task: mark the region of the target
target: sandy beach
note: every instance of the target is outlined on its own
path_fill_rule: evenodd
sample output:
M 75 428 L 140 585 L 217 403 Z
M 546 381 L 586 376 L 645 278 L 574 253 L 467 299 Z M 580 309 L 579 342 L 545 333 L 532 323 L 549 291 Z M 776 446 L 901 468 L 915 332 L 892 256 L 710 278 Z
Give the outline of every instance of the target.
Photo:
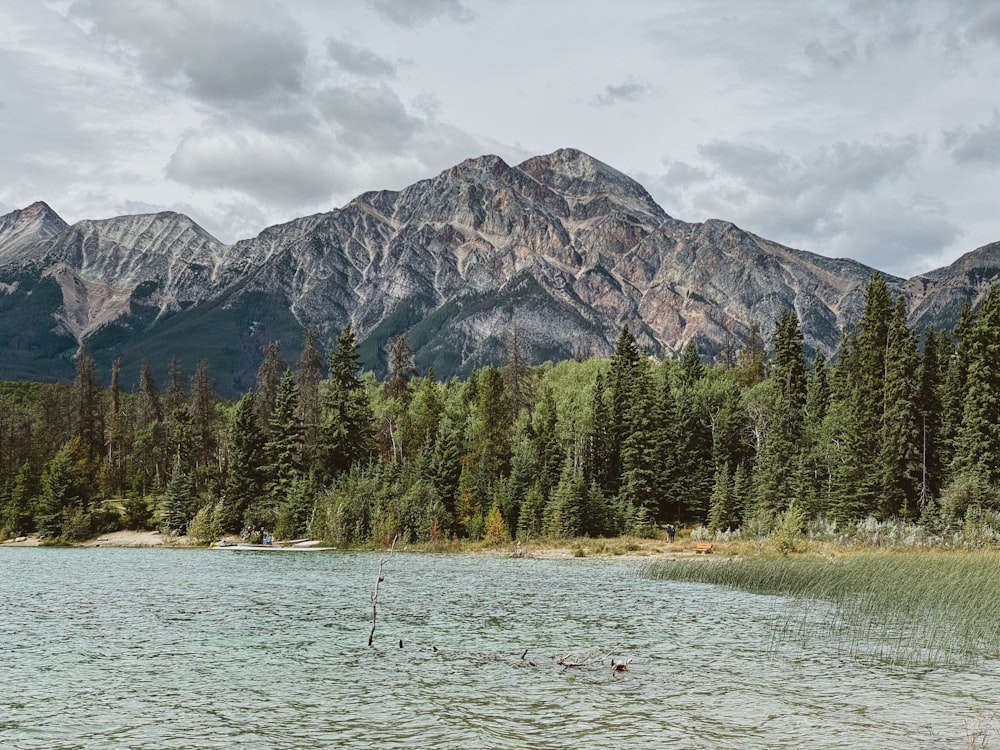
M 93 539 L 78 543 L 73 546 L 88 547 L 134 547 L 138 548 L 153 547 L 183 547 L 190 546 L 187 537 L 174 537 L 161 534 L 156 531 L 145 531 L 123 530 L 104 534 Z M 36 533 L 28 536 L 4 541 L 3 546 L 20 546 L 24 547 L 41 546 L 41 541 Z
M 483 547 L 457 550 L 461 553 L 483 554 L 510 557 L 557 559 L 577 557 L 596 558 L 630 558 L 661 559 L 694 556 L 693 546 L 680 540 L 672 544 L 662 540 L 653 539 L 621 538 L 614 539 L 573 540 L 562 546 L 540 543 L 517 544 L 513 543 L 498 547 Z M 184 547 L 196 546 L 186 538 L 164 535 L 157 531 L 122 530 L 107 533 L 75 545 L 81 547 L 110 547 L 129 548 Z M 42 546 L 37 534 L 25 537 L 3 541 L 2 546 L 33 547 Z M 240 541 L 237 536 L 226 537 L 228 542 L 236 543 Z M 421 546 L 415 549 L 426 551 L 426 547 Z M 396 548 L 402 552 L 407 548 Z

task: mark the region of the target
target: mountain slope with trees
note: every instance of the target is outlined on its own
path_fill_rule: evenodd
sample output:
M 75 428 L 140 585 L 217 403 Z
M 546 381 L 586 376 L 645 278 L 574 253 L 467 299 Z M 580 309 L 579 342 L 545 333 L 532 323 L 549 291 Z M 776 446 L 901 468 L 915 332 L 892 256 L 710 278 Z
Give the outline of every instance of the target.
M 740 350 L 724 363 L 708 365 L 690 341 L 677 359 L 656 360 L 646 355 L 629 326 L 621 327 L 612 356 L 528 367 L 516 333 L 508 338 L 502 364 L 476 368 L 466 380 L 419 375 L 406 336 L 393 339 L 389 370 L 381 381 L 362 369 L 356 333 L 346 325 L 326 357 L 311 332 L 295 365 L 286 364 L 279 342 L 268 345 L 253 390 L 234 403 L 218 398 L 205 362 L 189 378 L 175 361 L 161 390 L 147 367 L 134 394 L 120 389 L 118 365 L 111 372 L 111 389 L 100 388 L 98 367 L 84 348 L 73 385 L 6 383 L 0 387 L 0 528 L 7 537 L 39 532 L 48 540 L 74 540 L 122 526 L 188 533 L 203 540 L 264 527 L 286 538 L 312 536 L 338 543 L 485 539 L 498 544 L 514 538 L 647 534 L 664 522 L 706 527 L 711 532 L 844 527 L 868 519 L 918 521 L 925 534 L 983 544 L 1000 539 L 1000 387 L 995 363 L 1000 346 L 1000 287 L 993 286 L 977 309 L 966 303 L 954 331 L 916 331 L 907 321 L 905 297 L 893 293 L 884 277 L 873 273 L 864 289 L 862 315 L 845 336 L 840 356 L 832 364 L 805 346 L 797 314 L 780 311 L 767 344 Z

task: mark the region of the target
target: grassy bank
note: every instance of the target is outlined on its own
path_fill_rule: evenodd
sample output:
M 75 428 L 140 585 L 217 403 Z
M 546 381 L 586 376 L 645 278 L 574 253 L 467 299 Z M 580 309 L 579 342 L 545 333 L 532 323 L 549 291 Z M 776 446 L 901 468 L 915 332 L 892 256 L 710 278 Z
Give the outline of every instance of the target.
M 995 552 L 862 552 L 839 557 L 767 555 L 735 559 L 662 561 L 646 564 L 642 574 L 652 579 L 708 583 L 754 593 L 787 595 L 798 598 L 803 606 L 779 627 L 778 638 L 802 638 L 836 636 L 853 654 L 907 666 L 955 664 L 1000 657 L 1000 555 Z M 810 603 L 832 603 L 834 613 L 822 621 L 809 616 Z

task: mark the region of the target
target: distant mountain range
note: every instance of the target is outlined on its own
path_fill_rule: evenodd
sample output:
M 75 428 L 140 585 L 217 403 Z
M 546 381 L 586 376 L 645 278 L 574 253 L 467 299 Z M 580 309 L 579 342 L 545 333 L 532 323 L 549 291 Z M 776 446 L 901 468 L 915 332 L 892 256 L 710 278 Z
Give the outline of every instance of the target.
M 306 327 L 316 327 L 328 352 L 348 321 L 358 336 L 365 366 L 383 372 L 388 340 L 406 331 L 420 370 L 432 368 L 438 377 L 467 373 L 475 366 L 499 361 L 513 327 L 530 362 L 609 354 L 624 323 L 654 356 L 670 357 L 693 338 L 707 360 L 718 354 L 726 341 L 745 342 L 755 322 L 767 336 L 783 307 L 796 310 L 808 348 L 834 355 L 843 328 L 859 317 L 870 266 L 784 247 L 719 219 L 690 224 L 668 216 L 637 181 L 579 151 L 564 149 L 511 166 L 494 155 L 471 159 L 399 191 L 367 192 L 341 208 L 267 228 L 254 238 L 224 245 L 184 215 L 169 212 L 66 223 L 42 201 L 0 217 L 0 379 L 61 380 L 73 378 L 75 352 L 84 340 L 105 374 L 116 356 L 123 357 L 123 383 L 133 382 L 143 360 L 162 378 L 174 356 L 189 375 L 198 361 L 208 359 L 220 392 L 233 396 L 251 388 L 264 344 L 278 338 L 288 363 L 296 361 Z M 1000 242 L 971 251 L 950 266 L 906 280 L 886 275 L 891 288 L 908 296 L 914 326 L 952 327 L 966 297 L 976 303 L 1000 276 Z

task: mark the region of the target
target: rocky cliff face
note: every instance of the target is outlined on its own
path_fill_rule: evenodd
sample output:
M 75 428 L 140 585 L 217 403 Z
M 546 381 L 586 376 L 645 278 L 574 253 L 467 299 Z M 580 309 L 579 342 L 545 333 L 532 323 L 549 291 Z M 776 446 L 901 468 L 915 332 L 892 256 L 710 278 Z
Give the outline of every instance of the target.
M 305 327 L 316 327 L 328 347 L 348 321 L 357 332 L 367 366 L 380 368 L 389 337 L 407 332 L 420 366 L 446 376 L 497 359 L 514 325 L 531 361 L 608 353 L 624 323 L 653 354 L 668 357 L 694 338 L 704 356 L 712 357 L 728 338 L 740 345 L 756 322 L 767 334 L 781 309 L 793 308 L 801 319 L 806 345 L 832 356 L 844 327 L 859 315 L 870 268 L 849 260 L 835 260 L 780 246 L 719 220 L 692 225 L 668 216 L 636 181 L 578 151 L 566 149 L 510 166 L 494 155 L 472 159 L 402 190 L 364 193 L 342 208 L 268 228 L 255 238 L 224 246 L 184 216 L 171 213 L 82 222 L 69 227 L 42 203 L 0 218 L 0 283 L 9 307 L 35 287 L 60 301 L 39 324 L 69 345 L 46 365 L 68 360 L 77 343 L 86 339 L 100 362 L 121 355 L 127 368 L 176 356 L 191 367 L 202 358 L 233 377 L 220 383 L 222 391 L 236 392 L 250 386 L 262 343 L 280 337 L 293 361 Z M 913 300 L 914 320 L 922 325 L 948 318 L 967 293 L 975 296 L 998 278 L 1000 243 L 970 254 L 951 267 L 912 280 L 888 279 Z M 0 324 L 0 349 L 22 362 L 31 357 L 6 339 Z

